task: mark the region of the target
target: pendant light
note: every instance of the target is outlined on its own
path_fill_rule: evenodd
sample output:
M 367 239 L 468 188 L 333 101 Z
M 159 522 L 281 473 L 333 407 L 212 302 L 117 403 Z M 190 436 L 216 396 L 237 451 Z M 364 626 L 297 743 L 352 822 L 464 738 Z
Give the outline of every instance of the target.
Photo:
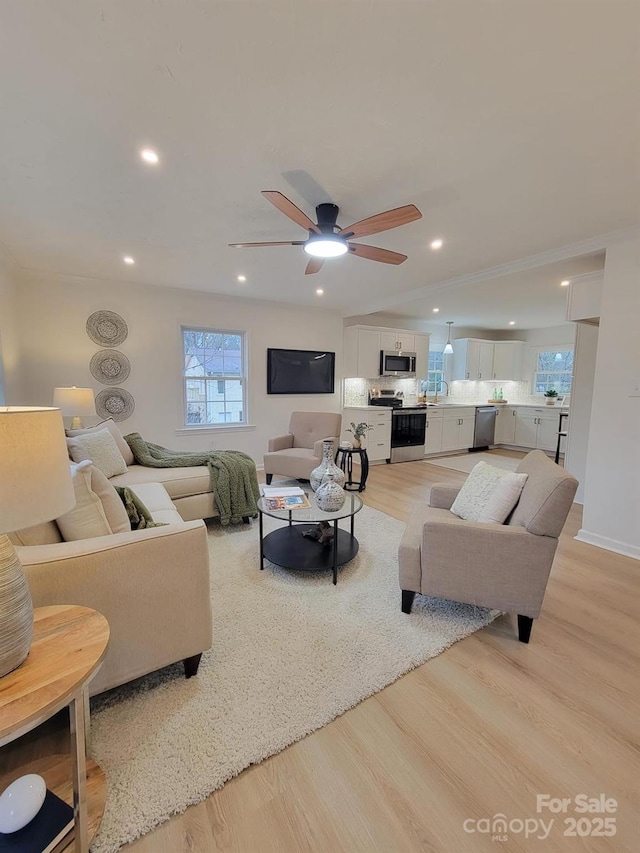
M 454 321 L 447 321 L 448 328 L 448 338 L 442 354 L 453 354 L 454 350 L 451 341 L 451 326 Z

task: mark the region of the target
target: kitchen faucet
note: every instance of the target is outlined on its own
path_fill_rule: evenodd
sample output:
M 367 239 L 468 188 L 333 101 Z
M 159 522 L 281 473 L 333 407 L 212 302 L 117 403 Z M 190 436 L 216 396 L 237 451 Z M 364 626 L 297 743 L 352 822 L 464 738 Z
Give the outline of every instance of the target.
M 449 386 L 447 382 L 443 379 L 438 383 L 436 383 L 436 387 L 435 394 L 433 401 L 435 403 L 439 402 L 438 401 L 438 388 L 439 384 L 444 384 L 446 387 L 446 396 L 449 396 Z

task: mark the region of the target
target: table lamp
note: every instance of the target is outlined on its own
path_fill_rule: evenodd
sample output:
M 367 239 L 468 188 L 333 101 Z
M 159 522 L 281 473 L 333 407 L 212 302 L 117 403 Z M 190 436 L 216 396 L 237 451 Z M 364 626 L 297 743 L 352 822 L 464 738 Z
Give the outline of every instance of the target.
M 0 677 L 18 667 L 28 656 L 33 632 L 33 608 L 28 585 L 17 554 L 7 533 L 29 527 L 58 517 L 71 509 L 76 503 L 61 412 L 54 408 L 24 407 L 0 407 Z
M 74 386 L 70 387 L 60 387 L 54 388 L 53 397 L 53 406 L 60 409 L 63 416 L 72 416 L 71 429 L 81 429 L 84 427 L 80 416 L 91 416 L 96 415 L 94 396 L 94 392 L 92 388 L 80 388 Z

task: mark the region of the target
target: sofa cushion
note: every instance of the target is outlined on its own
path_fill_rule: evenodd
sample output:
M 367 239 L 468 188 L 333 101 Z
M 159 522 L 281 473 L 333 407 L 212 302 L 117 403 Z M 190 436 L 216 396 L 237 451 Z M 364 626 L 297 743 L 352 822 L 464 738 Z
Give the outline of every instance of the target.
M 210 473 L 207 466 L 192 466 L 176 468 L 153 468 L 135 464 L 128 467 L 126 473 L 111 477 L 111 483 L 116 486 L 132 486 L 145 483 L 162 483 L 170 497 L 174 499 L 195 495 L 210 493 L 211 489 Z
M 104 475 L 90 461 L 84 461 L 76 465 L 71 465 L 71 475 L 76 499 L 76 503 L 73 509 L 56 519 L 56 523 L 65 541 L 74 541 L 130 531 L 129 521 L 125 510 L 117 494 Z
M 576 492 L 579 481 L 552 461 L 541 450 L 535 450 L 526 455 L 519 464 L 517 471 L 529 474 L 528 478 L 517 506 L 509 521 L 510 525 L 522 525 L 532 534 L 554 537 L 559 537 Z
M 472 470 L 462 486 L 451 507 L 452 513 L 468 521 L 503 524 L 517 503 L 528 475 L 524 473 L 512 473 L 480 461 Z
M 71 438 L 76 436 L 94 433 L 102 429 L 107 428 L 113 437 L 127 466 L 134 464 L 135 460 L 131 449 L 112 418 L 107 419 L 92 427 L 74 430 L 70 429 L 65 430 L 67 437 Z
M 127 467 L 123 457 L 113 437 L 108 429 L 104 428 L 95 432 L 68 438 L 67 443 L 70 455 L 74 462 L 80 462 L 89 460 L 109 478 L 126 472 Z
M 34 526 L 9 533 L 9 539 L 15 545 L 28 546 L 37 545 L 56 544 L 64 541 L 56 524 L 55 521 L 49 521 Z

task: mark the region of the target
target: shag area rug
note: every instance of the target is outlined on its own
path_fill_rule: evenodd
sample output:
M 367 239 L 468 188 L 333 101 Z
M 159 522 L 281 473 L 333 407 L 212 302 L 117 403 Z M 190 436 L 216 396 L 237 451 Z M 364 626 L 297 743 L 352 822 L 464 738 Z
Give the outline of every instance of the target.
M 258 523 L 223 529 L 213 521 L 208 527 L 212 575 L 211 594 L 214 617 L 213 647 L 203 656 L 198 676 L 187 681 L 179 664 L 92 700 L 91 755 L 106 772 L 108 791 L 105 815 L 91 850 L 95 853 L 111 853 L 211 793 L 251 764 L 258 763 L 327 723 L 406 673 L 492 621 L 496 614 L 481 608 L 417 596 L 411 616 L 401 614 L 396 551 L 405 524 L 366 506 L 356 515 L 355 534 L 361 543 L 358 556 L 339 571 L 337 586 L 333 586 L 330 572 L 296 573 L 267 564 L 263 572 L 258 569 Z M 265 519 L 265 531 L 279 523 Z
M 483 461 L 495 467 L 501 468 L 511 472 L 515 472 L 522 458 L 512 456 L 502 455 L 497 452 L 478 452 L 455 455 L 445 457 L 431 458 L 426 461 L 430 464 L 463 472 L 469 473 L 478 462 Z

